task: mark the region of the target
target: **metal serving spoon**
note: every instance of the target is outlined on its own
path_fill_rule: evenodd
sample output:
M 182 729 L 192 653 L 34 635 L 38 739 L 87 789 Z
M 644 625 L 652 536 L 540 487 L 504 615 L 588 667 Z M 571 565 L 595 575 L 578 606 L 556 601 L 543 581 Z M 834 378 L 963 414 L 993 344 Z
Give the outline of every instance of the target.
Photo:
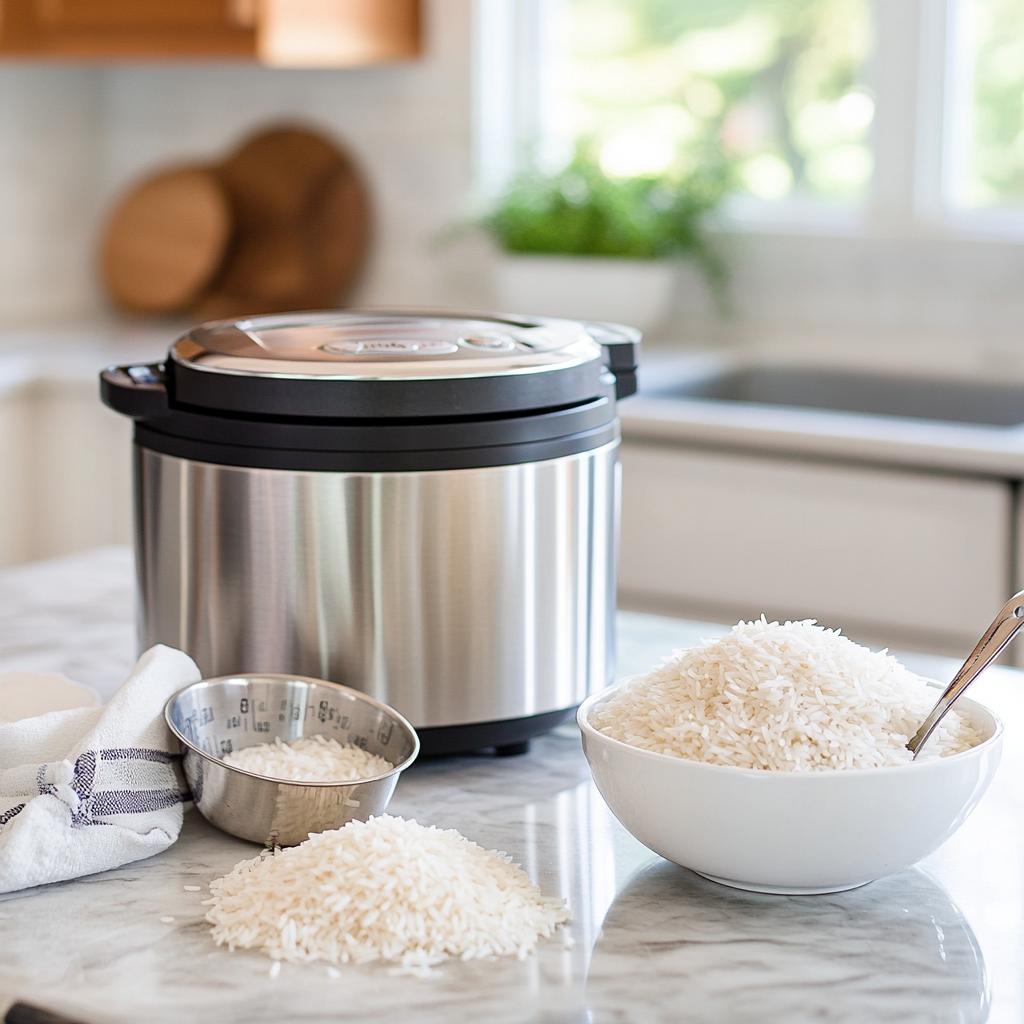
M 1000 653 L 1014 637 L 1024 624 L 1024 590 L 1016 594 L 1004 605 L 975 648 L 941 695 L 938 701 L 917 732 L 906 745 L 914 754 L 915 760 L 923 746 L 942 719 L 956 701 L 977 677 Z

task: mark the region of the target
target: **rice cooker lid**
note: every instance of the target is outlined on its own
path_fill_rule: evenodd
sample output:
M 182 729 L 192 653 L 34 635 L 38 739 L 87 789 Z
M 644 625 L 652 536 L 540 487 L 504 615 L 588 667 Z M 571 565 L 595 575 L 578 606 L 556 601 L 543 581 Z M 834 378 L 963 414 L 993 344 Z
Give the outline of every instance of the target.
M 475 415 L 572 405 L 607 391 L 609 380 L 607 346 L 616 342 L 635 343 L 640 335 L 627 328 L 540 317 L 370 310 L 345 312 L 337 311 L 253 317 L 203 324 L 172 344 L 166 369 L 175 403 L 231 412 L 270 415 L 384 417 Z

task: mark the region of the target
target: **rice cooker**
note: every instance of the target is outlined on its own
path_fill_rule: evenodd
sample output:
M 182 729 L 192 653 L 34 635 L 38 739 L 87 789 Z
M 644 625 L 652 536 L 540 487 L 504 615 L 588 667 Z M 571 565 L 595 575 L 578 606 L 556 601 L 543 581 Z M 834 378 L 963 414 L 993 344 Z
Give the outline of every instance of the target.
M 626 327 L 536 317 L 430 312 L 345 311 L 256 317 L 203 324 L 175 341 L 163 363 L 107 368 L 100 377 L 105 404 L 133 419 L 139 649 L 161 642 L 188 652 L 206 677 L 246 672 L 283 672 L 328 679 L 359 689 L 396 708 L 418 728 L 425 754 L 495 747 L 502 753 L 521 752 L 532 737 L 566 720 L 591 690 L 608 685 L 613 673 L 619 429 L 615 400 L 634 391 L 639 333 Z

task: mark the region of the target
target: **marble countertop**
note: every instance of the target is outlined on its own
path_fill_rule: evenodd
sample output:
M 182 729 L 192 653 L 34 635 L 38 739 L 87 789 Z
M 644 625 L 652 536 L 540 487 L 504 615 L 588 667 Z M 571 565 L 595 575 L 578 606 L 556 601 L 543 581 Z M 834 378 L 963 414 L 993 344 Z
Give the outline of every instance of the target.
M 786 898 L 741 892 L 716 885 L 658 858 L 631 838 L 611 816 L 591 781 L 575 730 L 563 726 L 521 758 L 463 757 L 420 763 L 403 775 L 390 810 L 509 851 L 548 894 L 568 897 L 573 945 L 548 940 L 528 959 L 445 964 L 429 979 L 393 975 L 383 966 L 346 966 L 333 978 L 322 965 L 288 965 L 271 978 L 270 961 L 258 954 L 220 950 L 211 943 L 200 899 L 183 885 L 204 886 L 256 848 L 219 832 L 191 811 L 178 844 L 156 857 L 108 873 L 0 898 L 0 1009 L 20 998 L 99 1024 L 222 1024 L 290 1021 L 469 1022 L 564 1024 L 835 1022 L 1013 1022 L 1024 1021 L 1024 673 L 997 667 L 975 686 L 976 696 L 1003 715 L 1007 729 L 1004 763 L 990 792 L 958 834 L 920 866 L 845 894 Z M 110 695 L 132 664 L 130 556 L 125 549 L 109 549 L 0 572 L 0 668 L 61 671 Z M 625 613 L 620 619 L 620 671 L 642 670 L 670 649 L 714 632 L 714 626 Z M 914 659 L 916 669 L 947 677 L 956 665 L 943 659 Z

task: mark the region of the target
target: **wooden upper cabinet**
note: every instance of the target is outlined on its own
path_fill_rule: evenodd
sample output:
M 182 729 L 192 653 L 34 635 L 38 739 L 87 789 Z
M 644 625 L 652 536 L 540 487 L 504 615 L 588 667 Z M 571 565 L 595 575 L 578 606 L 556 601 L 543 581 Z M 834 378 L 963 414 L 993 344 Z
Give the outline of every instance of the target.
M 0 0 L 0 55 L 17 57 L 109 59 L 196 57 L 221 57 L 252 58 L 256 52 L 255 17 L 248 17 L 244 6 L 219 0 Z
M 414 58 L 420 51 L 420 21 L 419 0 L 256 0 L 257 56 L 265 63 L 277 66 L 355 66 Z
M 420 0 L 0 0 L 0 58 L 123 60 L 213 58 L 257 59 L 278 67 L 346 67 L 410 59 L 421 53 Z

